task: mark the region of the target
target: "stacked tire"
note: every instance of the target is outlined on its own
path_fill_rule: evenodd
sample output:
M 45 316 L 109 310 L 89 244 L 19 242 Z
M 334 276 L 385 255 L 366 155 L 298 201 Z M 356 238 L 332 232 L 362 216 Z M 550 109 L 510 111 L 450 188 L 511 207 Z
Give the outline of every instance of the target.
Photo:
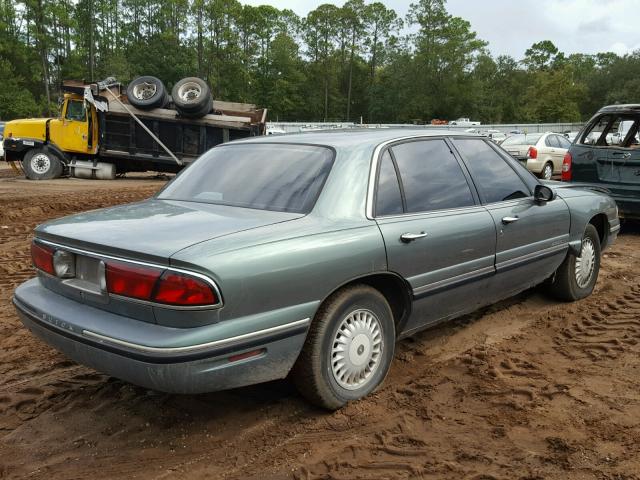
M 127 88 L 127 97 L 130 104 L 139 109 L 146 110 L 157 108 L 164 108 L 169 104 L 170 100 L 166 89 L 162 81 L 155 77 L 151 76 L 141 76 L 130 82 Z
M 167 108 L 172 101 L 174 107 L 182 117 L 191 118 L 199 118 L 211 112 L 213 108 L 213 98 L 211 90 L 205 81 L 196 77 L 188 77 L 181 80 L 174 85 L 171 96 L 168 95 L 166 87 L 158 78 L 151 76 L 143 76 L 135 79 L 128 85 L 127 96 L 130 104 L 139 109 L 146 110 L 157 108 Z

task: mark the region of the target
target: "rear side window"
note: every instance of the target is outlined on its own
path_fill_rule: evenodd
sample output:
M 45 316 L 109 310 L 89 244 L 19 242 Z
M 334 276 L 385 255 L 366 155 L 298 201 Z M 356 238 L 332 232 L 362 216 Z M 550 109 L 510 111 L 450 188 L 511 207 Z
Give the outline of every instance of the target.
M 557 139 L 557 135 L 548 135 L 546 138 L 545 143 L 547 147 L 556 148 L 560 148 L 560 145 Z
M 403 213 L 402 197 L 398 179 L 395 167 L 389 151 L 385 151 L 381 159 L 376 194 L 376 215 L 381 216 L 399 214 Z
M 528 197 L 531 193 L 528 187 L 520 177 L 494 149 L 482 140 L 476 139 L 453 139 L 454 144 L 467 164 L 484 203 L 492 203 Z
M 226 205 L 257 209 L 299 213 L 308 213 L 313 207 L 333 164 L 334 152 L 329 148 L 317 146 L 278 143 L 270 144 L 253 143 L 216 147 L 207 152 L 178 176 L 161 191 L 157 198 Z
M 475 204 L 471 191 L 461 167 L 445 141 L 439 140 L 414 141 L 393 146 L 391 150 L 398 168 L 405 198 L 406 212 L 411 213 L 463 207 Z

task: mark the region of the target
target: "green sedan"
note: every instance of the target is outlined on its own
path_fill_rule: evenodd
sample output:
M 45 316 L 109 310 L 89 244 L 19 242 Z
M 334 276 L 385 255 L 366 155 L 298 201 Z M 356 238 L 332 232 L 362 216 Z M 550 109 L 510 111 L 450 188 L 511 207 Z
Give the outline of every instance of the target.
M 38 337 L 78 362 L 137 385 L 168 392 L 195 394 L 290 377 L 307 400 L 331 410 L 369 394 L 383 382 L 392 361 L 396 341 L 442 321 L 452 319 L 542 283 L 563 302 L 588 297 L 597 281 L 601 252 L 614 241 L 620 228 L 615 202 L 605 194 L 574 185 L 539 181 L 497 145 L 480 136 L 420 130 L 349 130 L 262 137 L 219 145 L 202 156 L 149 200 L 60 218 L 37 227 L 31 253 L 38 276 L 15 289 L 14 303 L 23 322 Z

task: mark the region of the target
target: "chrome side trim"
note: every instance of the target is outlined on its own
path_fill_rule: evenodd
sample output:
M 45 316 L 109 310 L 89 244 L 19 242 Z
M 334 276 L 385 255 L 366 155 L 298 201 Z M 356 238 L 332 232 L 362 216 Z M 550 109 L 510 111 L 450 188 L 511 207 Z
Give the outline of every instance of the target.
M 609 230 L 611 234 L 615 233 L 620 231 L 621 227 L 621 225 L 619 224 L 611 227 L 610 226 L 610 230 Z
M 469 272 L 445 279 L 412 289 L 414 296 L 419 296 L 438 289 L 445 288 L 460 283 L 464 283 L 489 274 L 493 274 L 495 271 L 495 266 L 488 266 Z
M 221 308 L 224 304 L 222 296 L 216 283 L 209 277 L 200 273 L 188 270 L 177 268 L 167 265 L 156 264 L 148 262 L 138 261 L 110 255 L 102 254 L 72 247 L 41 239 L 36 237 L 35 241 L 57 248 L 63 249 L 71 252 L 99 259 L 107 259 L 144 266 L 163 269 L 196 277 L 204 281 L 212 287 L 219 301 L 216 304 L 193 307 L 176 306 L 153 302 L 148 302 L 127 297 L 108 294 L 112 297 L 136 303 L 142 303 L 163 308 L 178 310 L 207 310 Z M 60 279 L 48 275 L 52 278 Z
M 173 354 L 189 352 L 210 348 L 231 346 L 245 341 L 259 339 L 260 337 L 283 332 L 303 326 L 307 326 L 310 322 L 310 317 L 305 319 L 294 321 L 286 324 L 273 327 L 236 336 L 200 344 L 180 347 L 154 347 L 130 342 L 114 338 L 88 330 L 82 330 L 82 334 L 85 336 L 101 342 L 125 347 L 142 352 L 161 354 Z
M 511 268 L 523 263 L 527 263 L 543 257 L 549 256 L 567 249 L 570 244 L 566 242 L 561 244 L 546 248 L 539 251 L 527 254 L 508 260 L 496 264 L 496 268 L 499 272 L 502 269 Z

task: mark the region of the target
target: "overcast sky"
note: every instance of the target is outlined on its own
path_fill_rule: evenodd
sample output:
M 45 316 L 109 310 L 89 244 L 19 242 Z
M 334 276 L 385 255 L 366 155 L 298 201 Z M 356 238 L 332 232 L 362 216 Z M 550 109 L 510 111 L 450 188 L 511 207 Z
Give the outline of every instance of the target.
M 518 59 L 522 58 L 525 50 L 535 42 L 549 38 L 564 53 L 594 53 L 608 51 L 624 54 L 640 48 L 640 0 L 449 0 L 446 7 L 450 13 L 468 20 L 481 39 L 489 42 L 489 49 L 494 55 L 508 54 Z M 335 0 L 240 0 L 251 5 L 270 4 L 280 9 L 288 8 L 303 16 L 324 2 L 342 5 L 345 1 Z M 407 12 L 412 0 L 380 0 L 388 7 L 394 9 L 402 18 Z

